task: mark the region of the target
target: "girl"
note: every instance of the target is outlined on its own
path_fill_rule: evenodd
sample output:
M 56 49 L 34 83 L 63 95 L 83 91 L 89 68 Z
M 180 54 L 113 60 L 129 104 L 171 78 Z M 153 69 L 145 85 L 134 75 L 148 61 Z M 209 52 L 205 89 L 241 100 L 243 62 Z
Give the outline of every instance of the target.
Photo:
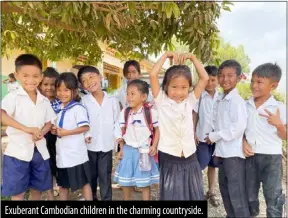
M 160 200 L 204 200 L 203 185 L 201 169 L 195 153 L 196 149 L 194 139 L 192 113 L 193 108 L 202 91 L 205 87 L 209 79 L 208 75 L 199 61 L 191 54 L 184 54 L 180 55 L 172 52 L 166 52 L 156 63 L 150 73 L 150 80 L 159 118 L 159 128 L 161 133 L 159 143 L 158 151 L 159 157 L 160 179 Z M 192 82 L 192 78 L 190 70 L 186 65 L 176 65 L 169 68 L 165 73 L 161 90 L 158 79 L 158 75 L 163 65 L 167 58 L 174 59 L 174 63 L 183 63 L 187 59 L 192 61 L 199 75 L 199 81 L 193 92 L 191 92 Z
M 82 195 L 87 200 L 92 200 L 92 193 L 90 185 L 90 172 L 88 158 L 88 154 L 84 135 L 89 129 L 89 123 L 86 109 L 79 103 L 75 100 L 77 96 L 78 82 L 76 76 L 72 73 L 62 73 L 56 81 L 56 90 L 57 96 L 62 103 L 58 112 L 56 122 L 56 127 L 53 127 L 54 133 L 56 130 L 56 135 L 58 136 L 56 144 L 56 162 L 58 170 L 59 184 L 60 188 L 59 190 L 60 200 L 68 200 L 69 187 L 73 192 L 79 189 L 82 189 Z
M 124 195 L 124 200 L 130 200 L 131 188 L 134 186 L 142 188 L 142 196 L 143 200 L 150 200 L 150 185 L 159 183 L 159 175 L 157 166 L 153 157 L 156 153 L 159 139 L 159 134 L 156 110 L 149 108 L 152 118 L 152 122 L 154 129 L 154 139 L 151 145 L 150 138 L 151 132 L 146 122 L 147 122 L 145 114 L 146 107 L 149 107 L 145 104 L 149 91 L 149 87 L 146 82 L 137 79 L 130 82 L 127 88 L 127 101 L 129 105 L 129 112 L 127 108 L 121 111 L 119 122 L 122 129 L 125 145 L 121 144 L 118 156 L 120 160 L 116 170 L 114 180 L 119 183 L 122 188 Z M 140 164 L 140 153 L 145 145 L 150 145 L 147 150 L 149 149 L 149 154 L 148 158 L 151 164 L 151 167 L 144 170 Z
M 5 84 L 9 84 L 7 85 L 8 87 L 8 93 L 10 93 L 12 91 L 17 90 L 20 86 L 18 82 L 17 82 L 15 77 L 14 74 L 15 73 L 11 73 L 7 76 L 10 77 L 2 82 Z

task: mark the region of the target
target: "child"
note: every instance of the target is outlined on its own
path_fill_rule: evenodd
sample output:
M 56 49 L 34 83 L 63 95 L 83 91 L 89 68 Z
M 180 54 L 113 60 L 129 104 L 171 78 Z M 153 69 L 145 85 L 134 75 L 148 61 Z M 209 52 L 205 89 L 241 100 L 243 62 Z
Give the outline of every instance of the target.
M 56 79 L 59 77 L 59 73 L 53 68 L 51 67 L 47 67 L 45 71 L 43 73 L 43 79 L 41 83 L 40 84 L 39 89 L 43 95 L 47 97 L 48 98 L 50 102 L 52 107 L 56 113 L 60 108 L 61 103 L 59 99 L 56 98 L 56 94 L 55 83 Z M 50 167 L 52 175 L 55 179 L 57 184 L 58 180 L 57 170 L 56 163 L 56 141 L 57 137 L 49 131 L 45 136 L 48 150 L 49 151 L 50 159 Z M 54 200 L 53 188 L 47 192 L 47 199 L 50 200 Z
M 150 80 L 159 118 L 160 138 L 158 149 L 160 173 L 160 200 L 204 200 L 203 185 L 201 169 L 195 153 L 196 149 L 194 138 L 192 111 L 196 102 L 207 83 L 209 78 L 201 63 L 191 54 L 185 54 L 179 55 L 173 52 L 166 52 L 157 62 L 150 73 Z M 182 63 L 187 59 L 191 60 L 195 66 L 199 75 L 199 81 L 193 92 L 190 93 L 192 85 L 192 76 L 189 67 L 182 65 L 176 65 L 169 68 L 165 73 L 161 90 L 158 79 L 158 75 L 164 63 L 167 58 L 174 59 L 175 63 Z
M 248 120 L 247 127 L 245 131 L 244 146 L 244 151 L 247 158 L 246 161 L 246 186 L 251 216 L 257 216 L 259 213 L 259 201 L 258 196 L 261 181 L 267 207 L 266 212 L 267 217 L 282 217 L 282 213 L 285 197 L 282 191 L 282 140 L 286 140 L 287 138 L 286 108 L 284 104 L 275 100 L 271 94 L 272 90 L 276 89 L 281 78 L 282 72 L 278 65 L 270 63 L 259 65 L 252 73 L 251 86 L 253 97 L 248 100 L 247 104 Z
M 152 124 L 155 130 L 154 139 L 150 145 L 150 140 L 151 132 L 147 123 L 145 112 L 147 106 L 145 105 L 149 92 L 148 85 L 145 81 L 137 80 L 130 81 L 127 88 L 127 101 L 129 105 L 129 111 L 127 112 L 128 108 L 122 110 L 120 116 L 119 122 L 123 132 L 123 138 L 126 144 L 120 146 L 120 150 L 118 156 L 121 159 L 116 170 L 114 180 L 119 183 L 122 188 L 124 195 L 124 200 L 130 200 L 131 188 L 134 186 L 142 188 L 142 196 L 143 200 L 150 200 L 150 185 L 159 183 L 159 175 L 157 166 L 153 157 L 156 153 L 159 136 L 158 124 L 156 111 L 150 107 L 150 114 L 152 121 L 151 126 Z M 148 158 L 151 164 L 151 168 L 144 171 L 144 169 L 141 170 L 139 161 L 143 146 L 152 145 L 148 148 L 150 154 Z
M 69 187 L 73 192 L 82 188 L 82 196 L 87 200 L 92 200 L 92 194 L 90 184 L 90 172 L 88 154 L 84 135 L 89 129 L 89 122 L 87 112 L 84 106 L 74 100 L 77 96 L 78 82 L 76 76 L 72 73 L 61 73 L 59 77 L 56 81 L 56 88 L 57 96 L 62 103 L 60 112 L 57 114 L 56 127 L 53 127 L 58 137 L 56 143 L 56 162 L 58 170 L 58 175 L 60 190 L 59 189 L 60 200 L 68 200 Z
M 21 85 L 19 89 L 9 93 L 2 101 L 1 117 L 3 124 L 8 125 L 7 132 L 9 142 L 5 151 L 3 159 L 3 179 L 2 196 L 11 196 L 11 200 L 24 200 L 24 196 L 27 189 L 30 188 L 30 200 L 41 200 L 41 192 L 46 191 L 52 188 L 52 181 L 49 163 L 49 153 L 46 146 L 46 141 L 43 137 L 51 128 L 51 121 L 55 116 L 48 99 L 41 94 L 37 89 L 42 79 L 42 63 L 38 58 L 30 54 L 22 54 L 16 58 L 15 63 L 16 72 L 15 74 Z
M 2 82 L 5 84 L 8 84 L 8 93 L 13 92 L 11 91 L 17 90 L 20 86 L 18 82 L 17 82 L 15 77 L 14 74 L 15 73 L 11 73 L 7 76 L 10 77 Z
M 221 161 L 219 168 L 219 185 L 225 209 L 228 217 L 250 217 L 245 187 L 245 157 L 242 148 L 242 140 L 247 121 L 246 103 L 239 94 L 236 87 L 241 78 L 241 66 L 236 60 L 226 60 L 220 65 L 218 73 L 218 82 L 223 89 L 224 93 L 220 95 L 214 105 L 212 119 L 212 123 L 213 129 L 206 138 L 205 141 L 208 144 L 216 143 L 216 147 L 214 153 L 216 157 L 220 157 Z
M 206 199 L 209 200 L 212 205 L 216 207 L 220 205 L 219 199 L 217 197 L 214 191 L 215 185 L 216 169 L 217 165 L 212 155 L 215 149 L 215 144 L 210 145 L 205 143 L 206 134 L 212 132 L 211 117 L 212 113 L 213 105 L 216 100 L 218 96 L 218 92 L 216 88 L 218 84 L 217 75 L 219 69 L 215 66 L 209 65 L 204 68 L 209 76 L 209 80 L 207 85 L 202 93 L 200 98 L 194 108 L 193 115 L 193 119 L 195 135 L 195 142 L 198 144 L 196 152 L 199 163 L 202 170 L 204 170 L 208 165 L 208 173 L 207 171 L 209 189 L 206 195 Z
M 101 88 L 101 77 L 97 68 L 90 66 L 85 66 L 80 69 L 78 73 L 78 79 L 81 85 L 90 93 L 82 97 L 81 102 L 87 109 L 90 121 L 90 135 L 86 134 L 86 137 L 90 136 L 90 140 L 87 140 L 88 153 L 92 177 L 91 180 L 91 186 L 93 194 L 93 199 L 97 201 L 97 181 L 99 177 L 100 190 L 101 196 L 101 200 L 112 200 L 112 187 L 111 183 L 112 161 L 112 152 L 115 147 L 115 141 L 114 134 L 115 130 L 114 127 L 117 122 L 117 125 L 120 112 L 120 109 L 118 101 L 115 97 L 103 92 Z M 121 138 L 121 131 L 119 127 L 117 138 Z

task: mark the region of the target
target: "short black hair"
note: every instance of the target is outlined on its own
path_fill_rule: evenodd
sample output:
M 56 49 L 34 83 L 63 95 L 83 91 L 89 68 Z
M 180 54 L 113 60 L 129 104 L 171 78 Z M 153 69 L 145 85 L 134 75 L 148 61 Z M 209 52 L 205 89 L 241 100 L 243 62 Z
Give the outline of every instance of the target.
M 189 84 L 189 88 L 193 87 L 192 86 L 192 75 L 190 69 L 187 65 L 175 65 L 171 67 L 170 67 L 165 73 L 162 84 L 162 89 L 168 96 L 168 86 L 171 80 L 176 77 L 181 76 L 185 77 L 188 80 Z
M 52 67 L 47 67 L 43 72 L 43 77 L 54 78 L 58 78 L 60 74 Z
M 60 87 L 61 84 L 64 83 L 66 87 L 67 88 L 73 92 L 78 90 L 78 82 L 77 78 L 74 73 L 70 72 L 64 72 L 60 74 L 60 76 L 56 79 L 55 86 L 56 88 Z M 75 95 L 73 100 L 80 101 L 79 95 Z
M 91 66 L 83 66 L 85 67 L 81 67 L 78 72 L 77 76 L 78 78 L 78 80 L 81 84 L 81 78 L 83 75 L 83 74 L 91 72 L 95 73 L 99 75 L 100 75 L 100 74 L 99 70 L 95 67 Z
M 260 65 L 253 71 L 252 76 L 255 75 L 259 76 L 257 77 L 262 77 L 270 79 L 275 82 L 279 82 L 281 79 L 282 75 L 282 71 L 280 67 L 275 63 L 276 64 L 270 63 L 267 63 Z
M 227 68 L 234 68 L 236 72 L 236 75 L 239 76 L 242 74 L 242 69 L 240 64 L 235 60 L 230 59 L 232 60 L 227 60 L 222 63 L 219 67 L 218 74 L 220 73 L 222 69 Z
M 123 68 L 123 73 L 126 78 L 128 72 L 128 68 L 131 66 L 134 66 L 138 72 L 140 74 L 141 74 L 141 70 L 139 62 L 135 60 L 128 60 L 130 61 L 126 61 Z
M 211 76 L 217 76 L 218 72 L 218 68 L 214 65 L 209 65 L 204 68 L 208 75 Z
M 12 79 L 16 80 L 14 73 L 10 73 L 8 76 Z
M 130 83 L 129 81 L 127 88 L 130 86 L 134 86 L 137 87 L 138 90 L 143 94 L 147 94 L 148 97 L 149 93 L 149 84 L 145 81 L 138 79 L 134 80 L 133 79 Z
M 16 58 L 15 63 L 15 67 L 16 71 L 21 67 L 27 65 L 31 65 L 39 68 L 42 73 L 42 63 L 39 58 L 34 55 L 30 54 L 23 54 L 21 55 L 20 55 Z

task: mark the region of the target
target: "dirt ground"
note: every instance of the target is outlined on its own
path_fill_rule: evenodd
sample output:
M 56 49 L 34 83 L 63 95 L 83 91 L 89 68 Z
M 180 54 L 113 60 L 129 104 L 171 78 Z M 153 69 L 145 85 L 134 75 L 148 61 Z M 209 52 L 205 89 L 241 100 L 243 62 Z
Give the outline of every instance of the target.
M 221 205 L 218 207 L 214 207 L 210 204 L 208 204 L 208 217 L 225 217 L 226 215 L 223 205 L 218 185 L 218 180 L 217 182 L 216 189 L 216 193 L 221 201 Z M 262 189 L 261 189 L 259 197 L 261 206 L 260 207 L 260 215 L 257 217 L 265 217 L 266 215 L 266 206 L 265 201 L 263 195 Z M 287 176 L 287 163 L 286 159 L 283 158 L 283 192 L 286 193 L 287 188 L 287 184 L 286 180 Z M 113 184 L 113 200 L 123 200 L 122 197 L 122 191 L 120 190 L 116 184 Z M 151 200 L 158 200 L 159 198 L 159 191 L 158 187 L 152 187 L 151 194 Z M 82 196 L 81 196 L 80 192 L 76 192 L 74 193 L 70 193 L 70 197 L 68 197 L 72 200 L 83 200 Z M 203 170 L 204 189 L 205 193 L 206 193 L 208 185 L 207 174 L 207 170 Z M 142 197 L 141 192 L 133 192 L 132 195 L 132 200 L 141 200 Z M 7 142 L 7 137 L 1 137 L 2 151 L 2 152 L 5 150 Z M 114 155 L 113 162 L 113 171 L 112 178 L 114 173 L 116 165 L 116 158 Z M 43 195 L 43 200 L 45 200 L 46 199 L 45 192 Z M 98 190 L 98 197 L 100 200 L 99 192 Z M 58 197 L 56 197 L 57 201 Z M 113 182 L 113 177 L 112 180 Z

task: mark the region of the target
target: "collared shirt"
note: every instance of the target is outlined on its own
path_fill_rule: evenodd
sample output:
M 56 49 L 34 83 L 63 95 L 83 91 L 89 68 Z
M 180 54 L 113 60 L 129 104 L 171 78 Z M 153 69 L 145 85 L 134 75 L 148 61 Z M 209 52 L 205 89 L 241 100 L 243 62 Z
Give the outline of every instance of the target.
M 56 116 L 52 108 L 48 99 L 44 96 L 37 90 L 37 97 L 36 104 L 33 102 L 25 90 L 21 87 L 17 90 L 13 91 L 3 98 L 2 103 L 2 110 L 6 111 L 6 113 L 16 121 L 28 127 L 37 127 L 40 129 L 44 128 L 45 123 L 50 122 Z M 15 128 L 8 126 L 6 132 L 8 136 L 9 140 L 7 147 L 5 151 L 5 155 L 17 158 L 17 159 L 29 162 L 31 161 L 34 153 L 34 149 L 35 145 L 42 156 L 44 160 L 49 159 L 49 154 L 47 149 L 45 137 L 39 140 L 34 143 L 31 135 Z
M 160 138 L 158 148 L 161 151 L 171 155 L 181 157 L 182 150 L 186 158 L 192 155 L 196 150 L 194 139 L 193 122 L 192 115 L 192 111 L 197 101 L 194 92 L 190 93 L 187 99 L 186 99 L 180 103 L 175 102 L 167 96 L 163 90 L 160 90 L 158 95 L 155 99 L 156 106 L 158 113 L 159 126 L 160 134 Z
M 84 163 L 89 160 L 88 155 L 87 147 L 85 141 L 85 133 L 79 133 L 81 134 L 70 135 L 61 137 L 57 137 L 56 146 L 56 164 L 58 168 L 68 168 L 76 166 Z M 61 104 L 61 111 L 57 114 L 57 118 L 55 122 L 56 126 L 68 130 L 73 130 L 79 127 L 84 126 L 89 126 L 89 121 L 87 111 L 84 106 L 77 102 L 73 101 L 64 107 Z
M 286 107 L 283 103 L 276 101 L 272 95 L 266 102 L 256 109 L 255 103 L 253 97 L 248 100 L 247 103 L 248 120 L 247 127 L 245 131 L 245 135 L 248 142 L 252 147 L 255 153 L 266 154 L 282 154 L 282 139 L 278 136 L 276 127 L 268 123 L 267 118 L 258 115 L 261 114 L 268 114 L 263 110 L 265 109 L 269 111 L 275 115 L 278 108 L 279 108 L 281 120 L 285 126 L 287 124 L 286 117 Z
M 150 143 L 150 137 L 151 133 L 147 125 L 145 118 L 143 106 L 136 112 L 136 113 L 131 110 L 128 116 L 126 132 L 123 137 L 127 145 L 137 148 L 143 145 L 149 145 Z M 158 125 L 157 111 L 151 108 L 152 122 L 153 127 L 157 127 Z M 125 126 L 125 122 L 124 113 L 125 109 L 123 109 L 120 114 L 120 120 L 119 118 L 120 127 L 124 127 Z
M 11 83 L 9 82 L 7 86 L 8 86 L 8 93 L 9 93 L 18 89 L 19 89 L 20 85 L 16 80 L 15 82 Z
M 115 97 L 108 94 L 104 91 L 104 96 L 101 106 L 97 101 L 90 93 L 82 97 L 81 103 L 85 106 L 88 112 L 90 123 L 90 129 L 86 136 L 86 137 L 91 136 L 92 138 L 90 144 L 87 144 L 88 150 L 96 152 L 100 151 L 105 152 L 115 149 L 116 145 L 116 138 L 122 138 L 121 130 L 118 124 L 118 121 L 120 113 L 120 107 L 118 101 Z
M 216 146 L 214 154 L 219 157 L 227 158 L 232 157 L 236 157 L 245 158 L 242 147 L 243 139 L 244 132 L 247 125 L 247 118 L 246 103 L 242 97 L 239 94 L 235 87 L 232 91 L 224 97 L 224 94 L 219 95 L 217 100 L 214 105 L 213 111 L 212 124 L 214 132 L 209 133 L 209 137 L 212 142 L 216 142 Z
M 201 100 L 199 99 L 196 104 L 194 108 L 194 112 L 198 113 L 199 119 L 197 123 L 196 131 L 196 135 L 198 136 L 199 141 L 204 142 L 205 142 L 204 138 L 205 139 L 209 133 L 213 131 L 212 124 L 211 125 L 213 112 L 213 106 L 218 97 L 219 93 L 216 89 L 213 97 L 210 96 L 208 92 L 204 90 L 201 95 Z M 201 105 L 199 106 L 199 101 Z

